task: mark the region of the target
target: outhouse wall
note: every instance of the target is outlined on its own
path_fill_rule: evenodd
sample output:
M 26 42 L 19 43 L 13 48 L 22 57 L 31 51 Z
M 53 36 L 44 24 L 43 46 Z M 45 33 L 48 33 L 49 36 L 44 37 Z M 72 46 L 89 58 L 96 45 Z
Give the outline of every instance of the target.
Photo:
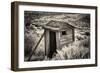
M 62 45 L 62 46 L 67 44 L 73 41 L 74 41 L 74 29 L 69 28 L 65 30 L 64 30 L 61 31 L 60 36 L 60 45 Z M 62 35 L 62 32 L 65 31 L 67 33 L 64 35 Z

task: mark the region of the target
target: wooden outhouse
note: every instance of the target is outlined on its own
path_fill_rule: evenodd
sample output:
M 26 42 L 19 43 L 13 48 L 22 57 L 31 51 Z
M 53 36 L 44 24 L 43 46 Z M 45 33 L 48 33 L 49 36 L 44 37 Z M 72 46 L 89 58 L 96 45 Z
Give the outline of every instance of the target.
M 57 49 L 61 49 L 62 46 L 67 44 L 73 42 L 75 37 L 74 34 L 74 26 L 73 26 L 68 23 L 59 21 L 54 21 L 52 20 L 50 21 L 44 26 L 43 27 L 45 31 L 45 48 L 46 52 L 45 50 L 47 56 L 50 58 L 52 58 L 52 55 L 55 53 L 57 53 Z

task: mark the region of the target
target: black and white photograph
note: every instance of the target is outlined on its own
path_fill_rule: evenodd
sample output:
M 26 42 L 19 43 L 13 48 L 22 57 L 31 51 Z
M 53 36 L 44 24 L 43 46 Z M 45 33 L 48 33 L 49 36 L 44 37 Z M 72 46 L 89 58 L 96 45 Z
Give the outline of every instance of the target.
M 52 69 L 67 68 L 86 67 L 98 66 L 97 65 L 97 7 L 93 6 L 72 5 L 62 4 L 57 4 L 41 3 L 21 2 L 15 2 L 13 3 L 12 4 L 12 48 L 11 52 L 12 56 L 11 61 L 12 70 L 17 71 L 36 70 Z
M 53 60 L 57 60 L 80 59 L 89 59 L 90 57 L 90 35 L 91 37 L 90 30 L 90 14 L 74 13 L 64 13 L 50 12 L 32 11 L 24 11 L 24 44 L 24 61 L 36 61 Z

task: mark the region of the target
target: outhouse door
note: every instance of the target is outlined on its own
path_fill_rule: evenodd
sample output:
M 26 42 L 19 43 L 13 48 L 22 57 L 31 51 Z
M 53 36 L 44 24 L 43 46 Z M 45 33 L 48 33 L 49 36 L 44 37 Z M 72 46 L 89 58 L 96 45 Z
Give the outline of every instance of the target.
M 57 52 L 56 49 L 57 49 L 56 44 L 56 32 L 50 31 L 49 34 L 49 55 L 48 53 L 49 58 L 52 58 L 52 56 L 54 53 L 55 52 L 56 53 Z

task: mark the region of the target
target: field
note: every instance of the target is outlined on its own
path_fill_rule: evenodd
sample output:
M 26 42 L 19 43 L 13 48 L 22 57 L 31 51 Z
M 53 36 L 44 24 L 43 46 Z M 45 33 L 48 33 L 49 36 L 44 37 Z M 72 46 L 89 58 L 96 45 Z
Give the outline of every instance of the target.
M 54 20 L 67 22 L 74 26 L 75 26 L 75 41 L 71 43 L 67 44 L 63 46 L 62 47 L 60 50 L 57 50 L 57 54 L 54 53 L 53 56 L 54 57 L 50 60 L 60 60 L 77 59 L 86 59 L 90 58 L 90 15 L 88 14 L 80 14 L 64 13 L 54 13 L 46 12 L 48 13 L 40 12 L 36 12 L 26 11 L 25 14 L 25 29 L 24 34 L 25 32 L 24 37 L 25 37 L 24 41 L 25 39 L 24 45 L 25 43 L 24 48 L 25 46 L 24 55 L 25 61 L 28 61 L 29 57 L 33 50 L 34 50 L 34 52 L 32 56 L 30 61 L 38 61 L 49 60 L 45 55 L 45 37 L 43 37 L 36 49 L 35 51 L 34 49 L 38 42 L 40 38 L 44 31 L 44 28 L 43 30 L 42 25 L 46 25 L 49 21 Z

